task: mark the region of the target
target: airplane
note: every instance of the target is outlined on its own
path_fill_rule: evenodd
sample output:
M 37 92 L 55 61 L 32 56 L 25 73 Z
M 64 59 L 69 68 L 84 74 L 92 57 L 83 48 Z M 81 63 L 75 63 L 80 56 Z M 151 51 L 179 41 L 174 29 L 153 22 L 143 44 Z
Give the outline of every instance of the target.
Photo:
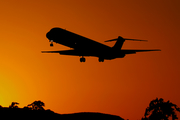
M 46 34 L 47 39 L 49 39 L 50 45 L 52 47 L 54 42 L 57 43 L 61 44 L 68 47 L 73 48 L 73 49 L 68 50 L 50 51 L 42 51 L 42 53 L 58 53 L 62 55 L 69 55 L 76 56 L 80 56 L 80 62 L 84 62 L 86 61 L 85 57 L 90 57 L 90 56 L 94 57 L 98 57 L 99 62 L 104 62 L 104 60 L 111 60 L 117 58 L 124 58 L 126 54 L 134 54 L 137 52 L 157 51 L 162 51 L 158 49 L 146 50 L 125 50 L 121 49 L 125 40 L 140 41 L 148 41 L 146 40 L 132 39 L 124 38 L 120 36 L 117 38 L 109 40 L 107 40 L 104 42 L 116 41 L 115 45 L 112 47 L 108 46 L 90 39 L 64 29 L 57 27 L 53 28 Z

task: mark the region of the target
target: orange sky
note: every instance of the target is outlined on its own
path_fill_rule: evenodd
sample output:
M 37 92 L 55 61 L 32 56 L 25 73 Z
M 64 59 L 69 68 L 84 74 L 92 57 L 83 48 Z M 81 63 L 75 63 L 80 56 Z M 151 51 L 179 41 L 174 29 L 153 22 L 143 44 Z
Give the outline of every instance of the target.
M 20 108 L 36 100 L 42 100 L 46 105 L 45 109 L 50 109 L 58 113 L 91 112 L 99 112 L 118 115 L 126 119 L 141 119 L 149 102 L 153 99 L 162 97 L 165 101 L 169 100 L 174 103 L 180 106 L 179 88 L 180 80 L 180 62 L 179 51 L 180 39 L 179 35 L 180 31 L 180 0 L 150 0 L 152 1 L 139 0 L 65 0 L 0 0 L 0 21 L 1 25 L 0 34 L 1 45 L 0 50 L 1 57 L 0 62 L 0 104 L 3 106 L 9 106 L 13 100 L 20 103 Z M 107 60 L 103 63 L 98 63 L 98 58 L 88 57 L 85 63 L 79 63 L 79 57 L 67 56 L 56 54 L 42 54 L 41 51 L 46 50 L 59 50 L 70 49 L 61 45 L 55 44 L 53 48 L 49 46 L 49 42 L 46 37 L 46 33 L 53 27 L 60 27 L 84 36 L 102 43 L 106 40 L 116 38 L 120 36 L 128 38 L 145 39 L 149 42 L 141 42 L 125 41 L 123 49 L 161 49 L 162 51 L 154 52 L 138 53 L 134 55 L 127 55 L 124 59 Z M 105 44 L 113 47 L 114 42 Z

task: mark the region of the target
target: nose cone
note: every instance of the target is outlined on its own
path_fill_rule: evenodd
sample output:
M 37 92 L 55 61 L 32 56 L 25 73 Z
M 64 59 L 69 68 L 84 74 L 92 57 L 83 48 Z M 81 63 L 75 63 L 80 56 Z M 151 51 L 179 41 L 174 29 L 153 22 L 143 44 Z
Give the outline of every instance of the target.
M 64 32 L 63 33 L 64 30 L 60 28 L 54 27 L 56 28 L 52 28 L 46 35 L 46 36 L 49 40 L 53 40 L 54 41 L 61 38 L 61 36 Z
M 49 40 L 53 40 L 52 36 L 50 32 L 49 31 L 46 35 L 46 36 Z

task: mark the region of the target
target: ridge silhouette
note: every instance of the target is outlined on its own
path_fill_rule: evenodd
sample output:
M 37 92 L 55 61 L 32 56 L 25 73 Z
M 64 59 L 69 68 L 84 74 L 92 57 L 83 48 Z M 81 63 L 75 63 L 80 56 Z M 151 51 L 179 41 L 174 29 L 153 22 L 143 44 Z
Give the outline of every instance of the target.
M 106 114 L 102 113 L 88 112 L 77 113 L 69 114 L 59 114 L 54 112 L 50 110 L 33 110 L 22 108 L 0 108 L 0 112 L 1 118 L 8 119 L 19 119 L 17 120 L 31 119 L 35 120 L 48 119 L 52 120 L 56 119 L 65 120 L 71 120 L 75 119 L 80 120 L 102 120 L 100 119 L 107 120 L 124 120 L 124 119 L 118 116 L 114 115 Z
M 75 119 L 80 120 L 125 120 L 119 116 L 115 115 L 108 114 L 95 112 L 83 112 L 68 114 L 59 114 L 54 112 L 49 109 L 46 110 L 43 108 L 45 105 L 42 101 L 38 100 L 21 108 L 18 107 L 19 103 L 17 102 L 12 102 L 10 106 L 8 107 L 2 107 L 0 104 L 0 112 L 1 118 L 8 119 L 17 119 L 22 120 L 26 119 L 31 120 L 29 119 L 37 120 L 44 119 L 48 119 L 55 120 L 53 119 L 67 120 L 71 120 Z M 171 118 L 172 116 L 172 120 L 178 119 L 177 114 L 176 116 L 176 111 L 180 112 L 180 108 L 175 104 L 174 104 L 169 101 L 165 102 L 161 97 L 160 99 L 156 98 L 149 103 L 149 107 L 146 108 L 144 116 L 141 120 L 168 120 L 170 116 Z
M 17 102 L 12 102 L 10 106 L 8 107 L 4 107 L 0 106 L 0 112 L 1 118 L 8 119 L 15 119 L 22 120 L 26 119 L 31 120 L 29 119 L 38 120 L 47 119 L 54 120 L 58 119 L 63 120 L 71 120 L 75 119 L 80 120 L 102 120 L 100 119 L 107 120 L 124 120 L 124 119 L 118 116 L 114 115 L 106 114 L 102 113 L 90 112 L 84 112 L 68 114 L 59 114 L 54 112 L 49 109 L 46 110 L 43 108 L 45 105 L 42 101 L 38 100 L 40 101 L 35 101 L 32 103 L 27 105 L 22 108 L 20 108 L 18 107 L 19 103 Z

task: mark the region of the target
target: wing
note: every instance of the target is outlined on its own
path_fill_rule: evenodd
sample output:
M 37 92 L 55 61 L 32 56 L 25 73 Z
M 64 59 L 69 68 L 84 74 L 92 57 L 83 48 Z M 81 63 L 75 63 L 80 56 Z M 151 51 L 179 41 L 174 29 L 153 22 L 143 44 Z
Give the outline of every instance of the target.
M 121 50 L 123 53 L 128 54 L 135 54 L 137 52 L 142 52 L 155 51 L 162 51 L 159 49 L 155 49 L 151 50 Z
M 96 53 L 92 51 L 85 51 L 71 50 L 64 50 L 62 51 L 42 51 L 42 53 L 58 53 L 62 55 L 66 55 L 79 56 L 98 56 L 97 53 Z

